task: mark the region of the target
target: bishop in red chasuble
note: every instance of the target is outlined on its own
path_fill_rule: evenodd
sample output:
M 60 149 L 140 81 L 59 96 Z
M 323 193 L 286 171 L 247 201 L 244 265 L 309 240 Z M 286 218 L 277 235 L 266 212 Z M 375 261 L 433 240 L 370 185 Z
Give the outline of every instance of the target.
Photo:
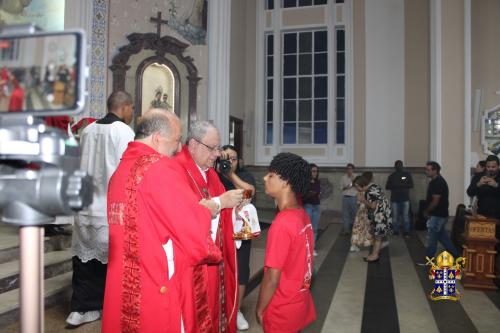
M 221 262 L 221 252 L 210 237 L 211 211 L 201 205 L 185 181 L 183 170 L 168 157 L 180 150 L 180 123 L 175 115 L 162 112 L 147 112 L 137 127 L 136 141 L 130 143 L 110 181 L 108 195 L 109 256 L 102 327 L 102 332 L 198 332 L 192 312 L 184 312 L 190 306 L 195 307 L 192 294 L 183 290 L 185 280 L 192 280 L 193 266 Z M 158 121 L 167 121 L 162 118 L 171 118 L 169 127 L 157 128 Z
M 215 161 L 220 155 L 220 138 L 217 130 L 210 122 L 203 121 L 191 124 L 187 145 L 183 147 L 182 151 L 176 155 L 175 159 L 183 169 L 192 191 L 199 199 L 211 199 L 219 202 L 221 209 L 220 214 L 212 220 L 211 233 L 216 245 L 221 250 L 223 259 L 222 263 L 194 267 L 194 276 L 200 281 L 207 281 L 206 285 L 194 285 L 194 299 L 199 299 L 207 295 L 212 328 L 209 332 L 236 332 L 236 322 L 238 295 L 237 280 L 237 264 L 235 244 L 233 239 L 232 208 L 242 202 L 242 190 L 234 190 L 226 192 L 213 166 Z M 200 313 L 199 307 L 200 303 L 196 302 L 195 313 Z

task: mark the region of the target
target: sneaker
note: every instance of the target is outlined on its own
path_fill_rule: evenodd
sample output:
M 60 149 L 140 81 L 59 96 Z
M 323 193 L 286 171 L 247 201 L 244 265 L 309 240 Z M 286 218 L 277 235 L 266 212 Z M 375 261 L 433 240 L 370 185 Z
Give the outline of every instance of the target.
M 353 252 L 358 252 L 360 251 L 359 247 L 355 246 L 356 245 L 351 245 L 350 250 L 348 251 Z
M 318 253 L 315 249 L 313 252 L 313 256 L 318 256 Z
M 382 249 L 389 246 L 389 242 L 388 241 L 384 241 L 383 243 L 382 241 L 381 248 Z
M 98 320 L 100 317 L 100 312 L 98 311 L 88 311 L 86 312 L 71 312 L 67 318 L 66 321 L 69 325 L 74 326 L 79 326 L 85 323 L 86 323 Z
M 240 330 L 247 330 L 249 329 L 249 325 L 247 321 L 241 311 L 238 311 L 236 320 L 237 324 L 237 329 Z

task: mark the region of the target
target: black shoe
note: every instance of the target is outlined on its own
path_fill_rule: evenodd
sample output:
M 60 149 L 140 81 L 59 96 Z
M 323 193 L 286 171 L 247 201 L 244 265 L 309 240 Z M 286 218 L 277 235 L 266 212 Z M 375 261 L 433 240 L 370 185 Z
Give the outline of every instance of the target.
M 380 257 L 376 258 L 378 259 L 370 260 L 366 257 L 365 257 L 363 258 L 365 262 L 370 263 L 375 263 L 379 261 L 380 259 Z
M 404 237 L 406 238 L 410 238 L 410 233 L 408 232 L 404 232 Z
M 59 225 L 48 225 L 46 226 L 45 227 L 45 236 L 56 236 L 61 235 L 68 236 L 72 234 L 70 232 L 65 230 L 64 227 L 63 227 Z
M 398 236 L 399 234 L 399 232 L 393 232 L 394 237 L 395 236 Z

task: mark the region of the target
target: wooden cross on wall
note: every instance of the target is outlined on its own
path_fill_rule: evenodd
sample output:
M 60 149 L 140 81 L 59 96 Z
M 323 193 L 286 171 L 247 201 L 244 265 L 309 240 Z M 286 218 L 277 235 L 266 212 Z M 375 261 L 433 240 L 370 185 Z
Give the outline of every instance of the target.
M 157 39 L 160 39 L 161 37 L 161 24 L 168 24 L 168 20 L 162 20 L 162 14 L 159 10 L 157 13 L 157 17 L 152 17 L 150 18 L 150 22 L 155 22 L 157 27 Z

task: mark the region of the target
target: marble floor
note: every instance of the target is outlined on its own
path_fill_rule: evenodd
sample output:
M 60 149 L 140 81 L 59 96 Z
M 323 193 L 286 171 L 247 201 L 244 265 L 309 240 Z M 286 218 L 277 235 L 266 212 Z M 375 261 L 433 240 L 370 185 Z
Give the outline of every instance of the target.
M 317 320 L 304 330 L 304 332 L 402 332 L 497 332 L 500 325 L 500 293 L 496 291 L 482 291 L 466 290 L 459 284 L 458 288 L 462 294 L 460 301 L 432 301 L 427 298 L 433 287 L 433 282 L 428 279 L 428 268 L 416 266 L 415 262 L 422 260 L 425 255 L 425 231 L 414 232 L 411 237 L 392 236 L 388 247 L 382 250 L 380 262 L 368 264 L 363 261 L 363 257 L 367 255 L 367 249 L 355 253 L 349 252 L 350 238 L 341 234 L 341 225 L 336 217 L 323 215 L 320 226 L 320 235 L 317 246 L 319 255 L 315 259 L 315 274 L 312 288 L 312 292 L 317 312 Z M 242 307 L 242 311 L 250 323 L 249 333 L 262 332 L 262 328 L 255 322 L 254 312 L 258 294 L 265 246 L 266 230 L 252 245 L 251 278 Z M 67 302 L 45 310 L 45 332 L 66 332 L 64 320 L 68 312 L 69 306 Z M 76 333 L 85 332 L 100 332 L 100 320 L 71 330 Z M 5 328 L 0 332 L 17 332 L 20 328 L 15 324 Z

